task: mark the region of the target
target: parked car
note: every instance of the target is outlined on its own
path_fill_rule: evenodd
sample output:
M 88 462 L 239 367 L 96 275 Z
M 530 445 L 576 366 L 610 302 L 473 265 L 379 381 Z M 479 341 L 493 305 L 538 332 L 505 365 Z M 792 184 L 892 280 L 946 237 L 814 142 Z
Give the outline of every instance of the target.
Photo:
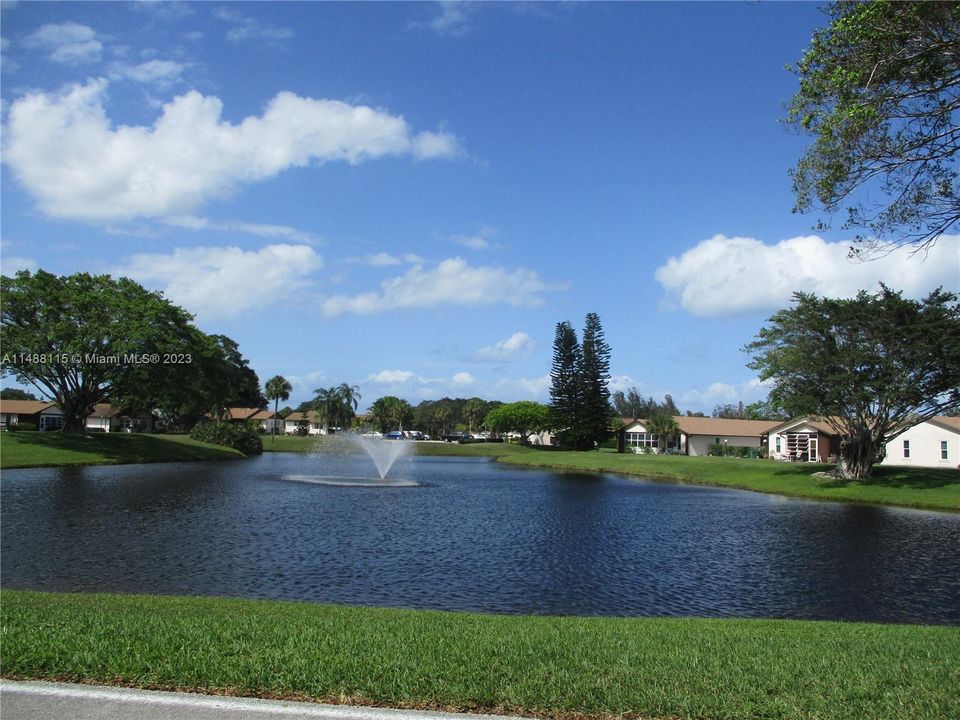
M 387 440 L 404 440 L 408 439 L 406 435 L 403 431 L 392 431 L 384 434 L 383 438 Z
M 470 435 L 464 432 L 454 432 L 442 436 L 442 439 L 446 442 L 456 442 L 467 441 L 471 439 Z

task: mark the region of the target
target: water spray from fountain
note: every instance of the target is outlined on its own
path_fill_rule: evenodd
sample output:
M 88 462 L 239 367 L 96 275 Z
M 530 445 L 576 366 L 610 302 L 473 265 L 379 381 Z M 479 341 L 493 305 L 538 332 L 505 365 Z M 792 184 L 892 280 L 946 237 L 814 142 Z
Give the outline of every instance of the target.
M 350 456 L 361 454 L 369 457 L 376 470 L 376 477 L 359 477 L 339 475 L 288 475 L 283 479 L 315 484 L 357 487 L 409 487 L 420 486 L 417 481 L 387 477 L 396 462 L 410 454 L 411 442 L 402 440 L 388 440 L 374 436 L 364 436 L 353 433 L 339 433 L 335 435 L 327 435 L 320 437 L 310 455 L 318 461 L 325 463 L 334 470 L 338 460 L 341 463 Z

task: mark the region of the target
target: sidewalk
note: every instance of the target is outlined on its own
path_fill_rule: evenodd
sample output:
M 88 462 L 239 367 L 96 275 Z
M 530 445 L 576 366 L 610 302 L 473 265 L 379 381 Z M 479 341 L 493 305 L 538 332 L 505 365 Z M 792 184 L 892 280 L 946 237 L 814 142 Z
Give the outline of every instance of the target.
M 5 720 L 163 720 L 505 720 L 502 716 L 476 715 L 331 705 L 228 697 L 42 682 L 0 680 L 0 717 Z

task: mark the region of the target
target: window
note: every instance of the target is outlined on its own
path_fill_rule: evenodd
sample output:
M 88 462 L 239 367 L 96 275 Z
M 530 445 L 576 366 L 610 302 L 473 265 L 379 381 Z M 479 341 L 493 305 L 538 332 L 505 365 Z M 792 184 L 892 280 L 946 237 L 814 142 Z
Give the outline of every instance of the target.
M 782 452 L 782 445 L 781 443 L 782 439 L 780 435 L 777 435 L 775 445 L 776 449 L 776 453 L 779 454 Z
M 644 433 L 628 432 L 626 435 L 626 443 L 628 447 L 639 448 L 653 448 L 658 447 L 658 435 L 654 434 Z
M 903 440 L 903 458 L 910 458 L 910 440 Z
M 940 452 L 942 460 L 948 460 L 949 458 L 948 445 L 948 441 L 940 441 Z

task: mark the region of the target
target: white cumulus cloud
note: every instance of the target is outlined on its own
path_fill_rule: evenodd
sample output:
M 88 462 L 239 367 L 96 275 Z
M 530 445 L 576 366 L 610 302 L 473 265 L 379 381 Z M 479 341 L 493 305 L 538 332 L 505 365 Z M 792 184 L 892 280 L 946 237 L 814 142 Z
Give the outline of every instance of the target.
M 476 352 L 474 359 L 478 361 L 499 362 L 507 362 L 530 353 L 536 347 L 536 343 L 526 332 L 516 332 L 508 338 L 492 345 L 482 348 Z
M 403 118 L 379 109 L 332 100 L 305 98 L 290 92 L 281 92 L 269 101 L 263 113 L 233 124 L 223 119 L 221 100 L 192 90 L 168 102 L 152 126 L 113 126 L 102 103 L 110 83 L 103 78 L 68 87 L 60 93 L 30 92 L 11 103 L 4 135 L 3 158 L 45 212 L 52 216 L 99 222 L 187 214 L 210 199 L 227 196 L 240 186 L 276 176 L 288 168 L 338 161 L 354 164 L 385 156 L 411 156 L 418 159 L 457 156 L 462 152 L 455 137 L 447 133 L 413 132 Z
M 960 257 L 960 236 L 942 236 L 928 254 L 918 253 L 911 256 L 908 248 L 900 248 L 874 260 L 860 261 L 847 259 L 848 243 L 829 243 L 818 236 L 804 236 L 787 239 L 770 246 L 754 238 L 717 235 L 700 243 L 678 257 L 672 257 L 654 273 L 671 299 L 675 299 L 687 312 L 706 317 L 775 309 L 788 305 L 794 291 L 804 291 L 827 297 L 852 297 L 861 289 L 871 291 L 878 289 L 880 281 L 913 297 L 923 295 L 940 285 L 953 290 L 960 288 L 958 261 Z
M 500 267 L 471 266 L 461 258 L 452 258 L 440 262 L 435 268 L 427 270 L 421 265 L 414 266 L 404 274 L 384 281 L 379 292 L 370 292 L 352 296 L 333 296 L 323 302 L 324 313 L 329 317 L 346 313 L 371 314 L 399 308 L 426 308 L 445 304 L 474 305 L 503 303 L 515 306 L 535 306 L 543 303 L 540 294 L 549 288 L 534 271 L 522 268 L 511 271 Z
M 46 24 L 24 39 L 24 44 L 28 47 L 40 49 L 49 53 L 49 59 L 60 64 L 83 64 L 99 62 L 104 46 L 97 38 L 95 31 L 88 26 L 73 21 L 59 24 Z
M 323 267 L 323 260 L 310 246 L 302 245 L 275 244 L 249 252 L 236 247 L 210 247 L 176 248 L 171 254 L 145 253 L 133 255 L 122 266 L 115 269 L 113 274 L 129 277 L 148 287 L 163 290 L 166 297 L 195 315 L 201 320 L 229 319 L 271 306 L 289 297 L 307 285 L 309 274 Z
M 154 59 L 137 65 L 119 65 L 115 67 L 112 76 L 118 78 L 124 78 L 143 83 L 152 83 L 160 85 L 165 85 L 178 81 L 187 66 L 175 61 Z

